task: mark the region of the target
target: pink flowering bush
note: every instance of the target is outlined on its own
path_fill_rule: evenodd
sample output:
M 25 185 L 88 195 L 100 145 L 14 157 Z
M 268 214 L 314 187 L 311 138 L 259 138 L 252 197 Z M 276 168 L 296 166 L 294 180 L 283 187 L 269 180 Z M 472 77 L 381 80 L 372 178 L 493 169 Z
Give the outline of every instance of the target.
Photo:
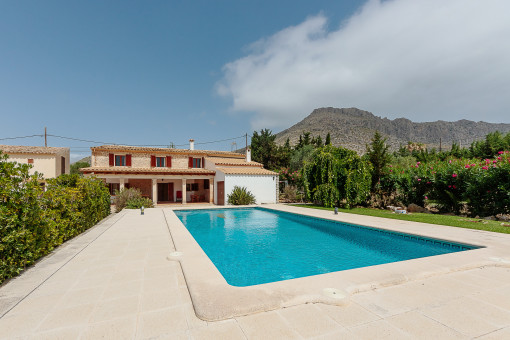
M 303 183 L 302 178 L 302 174 L 298 171 L 291 171 L 290 169 L 286 168 L 281 168 L 280 170 L 276 170 L 278 171 L 280 180 L 284 180 L 288 181 L 288 184 L 294 186 L 298 187 L 302 187 Z
M 423 206 L 426 202 L 433 201 L 441 211 L 459 213 L 464 205 L 472 215 L 488 216 L 503 213 L 510 213 L 510 153 L 501 151 L 494 159 L 450 159 L 425 163 L 420 163 L 404 166 L 388 166 L 381 177 L 378 188 L 387 195 L 394 197 L 396 201 L 406 204 L 414 203 Z
M 499 214 L 506 214 L 510 213 L 510 158 L 507 153 L 501 160 L 498 159 L 496 163 L 492 163 L 492 166 L 483 166 L 476 169 L 466 179 L 467 183 L 465 195 L 468 208 L 472 215 L 487 216 Z

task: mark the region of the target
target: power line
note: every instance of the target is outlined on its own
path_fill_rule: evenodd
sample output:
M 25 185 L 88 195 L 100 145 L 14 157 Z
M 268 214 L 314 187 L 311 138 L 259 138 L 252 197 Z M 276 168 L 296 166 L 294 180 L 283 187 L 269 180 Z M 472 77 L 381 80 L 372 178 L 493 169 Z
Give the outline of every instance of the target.
M 58 135 L 51 134 L 47 134 L 47 136 L 63 139 L 76 141 L 90 143 L 100 144 L 121 145 L 127 145 L 129 144 L 124 144 L 108 142 L 100 141 L 89 140 L 71 137 L 62 136 Z M 196 145 L 200 145 L 217 143 L 235 140 L 245 137 L 245 135 L 240 136 L 226 139 L 195 143 Z M 43 137 L 46 135 L 40 134 L 33 134 L 35 135 L 12 137 L 0 138 L 0 140 L 11 140 L 24 138 L 37 137 Z M 136 144 L 131 146 L 148 147 L 168 147 L 168 144 Z M 187 143 L 183 144 L 174 145 L 174 147 L 185 146 L 190 145 Z M 87 147 L 70 147 L 74 149 L 79 148 L 89 148 Z
M 24 136 L 12 137 L 0 138 L 0 140 L 8 140 L 19 139 L 26 138 L 37 137 L 41 137 L 45 136 L 41 134 L 38 134 L 34 135 Z
M 104 144 L 115 144 L 117 143 L 112 143 L 106 142 L 96 141 L 80 139 L 76 138 L 61 136 L 50 134 L 47 135 L 50 136 L 63 139 L 73 140 L 78 141 L 91 143 Z
M 206 142 L 198 143 L 194 143 L 198 145 L 199 144 L 207 144 L 221 142 L 233 140 L 238 139 L 245 137 L 245 135 L 242 135 L 242 136 L 226 139 L 215 141 Z
M 97 141 L 87 140 L 69 137 L 61 136 L 50 134 L 47 135 L 50 136 L 65 139 L 85 142 L 101 144 L 106 144 L 119 145 L 119 143 L 113 143 L 109 142 Z M 240 136 L 226 139 L 212 141 L 202 142 L 198 142 L 194 144 L 198 145 L 209 144 L 222 142 L 234 140 L 239 139 L 245 137 L 245 135 Z M 149 147 L 165 147 L 169 145 L 167 144 L 136 144 L 132 146 Z M 186 142 L 185 144 L 181 144 L 175 145 L 173 146 L 184 146 L 188 145 Z M 120 144 L 123 145 L 129 145 L 127 144 Z

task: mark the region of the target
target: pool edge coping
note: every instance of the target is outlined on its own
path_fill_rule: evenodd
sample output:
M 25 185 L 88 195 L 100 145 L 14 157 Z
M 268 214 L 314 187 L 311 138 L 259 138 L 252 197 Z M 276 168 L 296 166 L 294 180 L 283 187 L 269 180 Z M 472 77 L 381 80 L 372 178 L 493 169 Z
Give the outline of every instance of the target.
M 342 213 L 335 215 L 328 211 L 310 209 L 280 205 L 262 205 L 261 207 L 273 210 L 288 212 L 402 233 L 412 234 L 424 237 L 440 239 L 448 242 L 469 244 L 483 248 L 384 264 L 252 286 L 244 287 L 237 287 L 229 285 L 215 266 L 173 211 L 178 210 L 193 210 L 214 209 L 214 207 L 183 207 L 163 209 L 177 250 L 180 254 L 168 259 L 180 262 L 196 314 L 200 318 L 207 321 L 215 321 L 307 303 L 321 303 L 337 305 L 348 304 L 350 296 L 364 291 L 385 287 L 453 272 L 489 266 L 501 266 L 510 267 L 510 253 L 503 241 L 510 243 L 510 235 L 467 229 L 421 223 Z M 221 206 L 216 209 L 237 208 L 241 207 Z

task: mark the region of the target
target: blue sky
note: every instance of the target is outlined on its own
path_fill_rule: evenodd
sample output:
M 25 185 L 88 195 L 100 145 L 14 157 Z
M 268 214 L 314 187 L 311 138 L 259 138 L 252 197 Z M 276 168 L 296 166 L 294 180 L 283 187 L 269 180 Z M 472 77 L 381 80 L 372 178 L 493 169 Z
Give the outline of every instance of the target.
M 509 91 L 508 25 L 503 14 L 508 13 L 505 1 L 490 1 L 480 9 L 479 1 L 417 1 L 237 1 L 0 1 L 0 138 L 41 134 L 46 126 L 50 134 L 111 143 L 128 144 L 184 144 L 192 137 L 197 143 L 237 137 L 265 126 L 277 132 L 301 120 L 317 106 L 358 107 L 389 118 L 406 117 L 416 121 L 468 119 L 510 123 L 510 115 L 505 112 L 509 102 L 503 94 Z M 69 146 L 75 157 L 89 153 L 88 147 L 96 144 L 49 137 L 49 146 Z M 0 141 L 4 144 L 43 145 L 42 137 Z M 228 141 L 196 148 L 229 150 L 232 142 Z M 478 25 L 469 20 L 476 15 Z M 238 147 L 245 141 L 239 138 Z

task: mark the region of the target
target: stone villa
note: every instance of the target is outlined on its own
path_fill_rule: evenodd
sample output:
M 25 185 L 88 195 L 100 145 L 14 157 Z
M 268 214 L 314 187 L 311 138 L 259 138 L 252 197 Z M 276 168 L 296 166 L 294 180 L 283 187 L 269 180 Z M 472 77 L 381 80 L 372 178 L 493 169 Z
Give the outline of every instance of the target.
M 203 202 L 224 205 L 227 201 L 227 196 L 235 186 L 245 187 L 254 194 L 257 204 L 266 203 L 276 203 L 278 199 L 278 174 L 263 168 L 262 164 L 251 161 L 251 154 L 248 148 L 246 155 L 232 152 L 200 150 L 195 150 L 194 141 L 190 140 L 189 149 L 160 148 L 115 145 L 105 145 L 91 148 L 91 166 L 81 170 L 85 176 L 95 176 L 103 179 L 108 186 L 112 195 L 117 190 L 130 187 L 140 189 L 143 196 L 150 198 L 156 203 L 174 203 Z

